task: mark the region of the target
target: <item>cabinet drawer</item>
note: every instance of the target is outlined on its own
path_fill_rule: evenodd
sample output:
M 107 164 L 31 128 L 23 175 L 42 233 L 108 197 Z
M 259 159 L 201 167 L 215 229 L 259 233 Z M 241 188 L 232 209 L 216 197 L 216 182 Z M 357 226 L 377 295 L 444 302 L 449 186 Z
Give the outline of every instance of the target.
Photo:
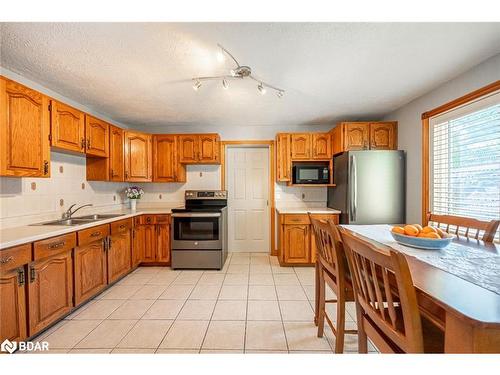
M 4 250 L 0 250 L 0 271 L 6 271 L 22 266 L 27 263 L 31 262 L 31 243 L 27 244 L 10 248 Z
M 73 249 L 76 245 L 76 233 L 71 233 L 69 234 L 55 237 L 40 241 L 34 242 L 34 260 L 37 260 L 48 257 L 61 252 Z
M 309 218 L 307 214 L 288 214 L 284 215 L 283 223 L 286 224 L 310 224 L 310 222 Z
M 170 215 L 156 215 L 156 223 L 161 224 L 170 224 Z
M 325 220 L 325 221 L 329 220 L 333 220 L 334 224 L 338 224 L 338 221 L 339 215 L 335 214 L 312 214 L 312 216 L 314 219 L 321 220 Z
M 133 225 L 133 223 L 132 219 L 124 219 L 126 220 L 122 220 L 110 223 L 111 231 L 112 235 L 120 233 L 127 231 L 131 229 Z
M 156 223 L 156 219 L 155 216 L 157 215 L 141 215 L 140 218 L 140 224 L 154 224 Z
M 83 230 L 78 231 L 78 246 L 82 246 L 89 243 L 99 240 L 108 236 L 109 234 L 109 224 L 102 225 Z

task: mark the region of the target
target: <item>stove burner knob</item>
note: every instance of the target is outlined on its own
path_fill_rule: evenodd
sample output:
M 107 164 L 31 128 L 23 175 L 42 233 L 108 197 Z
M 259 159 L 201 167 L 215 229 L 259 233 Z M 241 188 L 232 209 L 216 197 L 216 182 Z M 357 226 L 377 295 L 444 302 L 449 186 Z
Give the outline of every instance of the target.
M 197 240 L 196 242 L 195 240 L 194 245 L 196 245 L 197 247 L 198 243 Z

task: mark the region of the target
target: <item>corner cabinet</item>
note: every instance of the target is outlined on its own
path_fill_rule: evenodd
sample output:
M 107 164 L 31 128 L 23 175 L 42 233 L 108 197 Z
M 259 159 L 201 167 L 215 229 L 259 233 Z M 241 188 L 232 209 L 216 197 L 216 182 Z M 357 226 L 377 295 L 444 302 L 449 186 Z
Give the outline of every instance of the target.
M 278 232 L 278 260 L 282 266 L 305 265 L 313 265 L 316 261 L 316 244 L 309 217 L 307 214 L 278 214 L 279 229 Z M 313 218 L 324 220 L 331 220 L 338 225 L 338 214 L 313 214 Z
M 179 158 L 179 162 L 185 164 L 220 164 L 220 138 L 218 134 L 185 134 L 178 136 L 179 146 L 178 152 Z
M 43 94 L 0 76 L 0 176 L 32 177 L 50 177 L 50 143 L 49 139 L 50 125 L 49 100 Z
M 152 136 L 148 134 L 136 132 L 125 131 L 125 181 L 134 182 L 152 182 Z
M 397 150 L 397 122 L 345 122 L 337 125 L 331 132 L 333 140 L 333 154 L 337 154 L 346 151 L 369 150 Z
M 67 105 L 51 99 L 50 107 L 51 121 L 50 120 L 51 128 L 51 146 L 58 149 L 71 151 L 79 153 L 85 153 L 86 148 L 85 131 L 85 114 Z

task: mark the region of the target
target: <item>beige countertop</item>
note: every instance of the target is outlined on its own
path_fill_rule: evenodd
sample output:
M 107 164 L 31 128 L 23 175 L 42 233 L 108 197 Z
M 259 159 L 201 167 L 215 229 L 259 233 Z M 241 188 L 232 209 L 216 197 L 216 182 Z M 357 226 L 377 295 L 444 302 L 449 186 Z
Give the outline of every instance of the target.
M 339 214 L 342 212 L 341 211 L 334 209 L 333 209 L 326 207 L 276 207 L 276 211 L 280 214 L 306 214 L 310 212 L 310 213 L 317 214 Z
M 69 233 L 108 223 L 133 217 L 144 214 L 170 214 L 172 208 L 180 207 L 178 205 L 170 207 L 138 207 L 136 211 L 132 211 L 129 209 L 125 209 L 102 212 L 95 212 L 101 214 L 120 214 L 120 216 L 97 221 L 91 223 L 73 226 L 55 225 L 27 225 L 0 230 L 0 249 L 4 249 L 23 244 Z M 85 215 L 90 215 L 91 213 L 86 212 Z M 75 215 L 77 218 L 79 215 Z

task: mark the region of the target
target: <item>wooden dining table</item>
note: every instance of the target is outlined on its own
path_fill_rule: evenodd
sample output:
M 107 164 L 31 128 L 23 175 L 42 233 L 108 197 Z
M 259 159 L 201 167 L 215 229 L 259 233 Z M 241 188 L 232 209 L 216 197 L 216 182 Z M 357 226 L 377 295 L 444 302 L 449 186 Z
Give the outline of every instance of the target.
M 431 264 L 414 255 L 415 249 L 408 248 L 408 253 L 398 244 L 396 250 L 403 252 L 408 262 L 414 285 L 416 289 L 420 313 L 442 330 L 444 334 L 444 353 L 500 353 L 500 293 L 486 288 L 467 278 Z M 493 258 L 497 263 L 500 256 L 500 245 L 458 237 L 452 242 L 469 250 L 481 255 L 475 262 L 491 262 Z M 361 231 L 355 226 L 346 225 L 342 227 L 355 235 L 373 242 L 380 246 L 390 246 L 390 242 L 380 242 L 380 237 L 387 238 L 387 233 L 391 227 L 387 225 L 371 226 L 370 231 Z M 497 277 L 500 282 L 500 269 Z

